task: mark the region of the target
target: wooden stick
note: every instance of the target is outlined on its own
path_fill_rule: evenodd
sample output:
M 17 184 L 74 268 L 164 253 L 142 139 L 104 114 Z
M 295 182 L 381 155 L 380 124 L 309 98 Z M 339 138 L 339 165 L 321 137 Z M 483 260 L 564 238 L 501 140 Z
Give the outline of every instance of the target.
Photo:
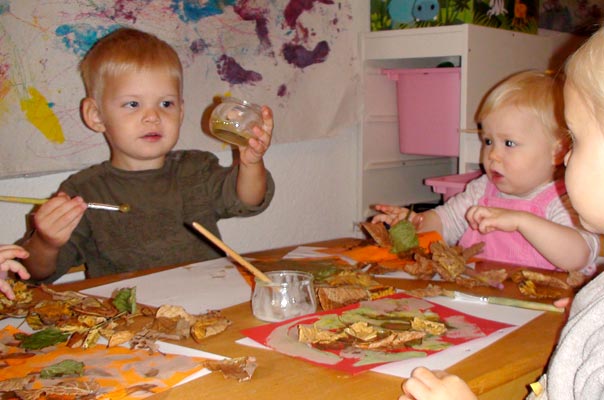
M 18 203 L 29 204 L 40 205 L 45 203 L 49 199 L 45 198 L 31 198 L 27 197 L 5 196 L 0 196 L 0 201 L 7 202 Z
M 217 237 L 198 223 L 194 221 L 192 224 L 194 228 L 206 237 L 236 261 L 244 267 L 259 279 L 267 283 L 272 283 L 272 281 L 263 273 L 237 253 Z

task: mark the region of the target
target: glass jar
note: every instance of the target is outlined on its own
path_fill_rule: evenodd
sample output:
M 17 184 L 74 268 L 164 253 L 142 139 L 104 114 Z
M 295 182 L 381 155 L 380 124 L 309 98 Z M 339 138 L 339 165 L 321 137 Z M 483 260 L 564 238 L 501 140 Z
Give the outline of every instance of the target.
M 297 271 L 287 271 L 283 270 L 264 273 L 273 282 L 267 283 L 256 278 L 255 285 L 252 297 L 252 310 L 255 317 L 261 320 L 269 322 L 277 322 L 312 313 L 316 311 L 316 301 L 313 283 L 314 276 L 309 273 Z
M 249 138 L 254 137 L 252 130 L 254 126 L 262 126 L 263 122 L 260 106 L 249 102 L 232 97 L 222 97 L 220 102 L 213 110 L 210 117 L 210 132 L 216 137 L 224 142 L 238 146 L 247 146 Z

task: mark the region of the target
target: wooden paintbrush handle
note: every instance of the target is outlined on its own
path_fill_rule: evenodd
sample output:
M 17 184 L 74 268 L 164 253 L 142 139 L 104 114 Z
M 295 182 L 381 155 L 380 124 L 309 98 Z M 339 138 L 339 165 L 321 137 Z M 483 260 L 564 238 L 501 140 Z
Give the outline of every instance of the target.
M 267 283 L 272 283 L 272 281 L 262 272 L 255 267 L 232 249 L 217 237 L 198 223 L 194 221 L 192 224 L 194 228 L 202 234 L 220 248 L 228 255 L 244 267 L 259 279 Z

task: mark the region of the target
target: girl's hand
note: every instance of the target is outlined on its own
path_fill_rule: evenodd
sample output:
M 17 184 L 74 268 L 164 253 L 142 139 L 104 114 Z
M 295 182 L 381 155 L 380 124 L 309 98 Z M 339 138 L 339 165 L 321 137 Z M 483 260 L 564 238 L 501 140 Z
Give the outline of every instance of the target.
M 478 231 L 483 234 L 498 230 L 510 232 L 519 230 L 520 220 L 525 212 L 504 209 L 491 207 L 477 206 L 473 206 L 466 212 L 466 218 L 471 228 Z
M 269 107 L 263 105 L 262 110 L 263 127 L 254 126 L 253 131 L 254 137 L 249 139 L 247 146 L 239 147 L 240 153 L 240 162 L 246 165 L 256 164 L 260 162 L 270 145 L 274 123 L 272 111 Z
M 380 211 L 381 213 L 374 216 L 371 221 L 373 223 L 385 223 L 391 226 L 402 220 L 406 219 L 409 212 L 409 209 L 403 207 L 379 204 L 373 207 L 376 211 Z M 423 219 L 422 215 L 411 211 L 408 219 L 414 226 L 416 230 L 420 230 Z
M 463 380 L 457 376 L 449 374 L 443 371 L 431 371 L 423 367 L 419 367 L 414 369 L 409 379 L 402 386 L 404 394 L 399 397 L 399 400 L 476 400 L 477 398 Z
M 4 293 L 9 300 L 13 300 L 15 297 L 10 285 L 5 280 L 10 272 L 17 274 L 22 279 L 29 279 L 30 275 L 24 266 L 13 258 L 26 258 L 30 255 L 28 252 L 19 246 L 15 245 L 0 245 L 0 292 Z

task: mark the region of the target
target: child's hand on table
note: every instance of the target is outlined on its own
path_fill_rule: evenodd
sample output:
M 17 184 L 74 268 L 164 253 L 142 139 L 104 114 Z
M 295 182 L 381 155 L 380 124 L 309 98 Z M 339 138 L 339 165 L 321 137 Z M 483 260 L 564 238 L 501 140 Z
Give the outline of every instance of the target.
M 4 293 L 9 300 L 13 300 L 15 297 L 10 285 L 5 280 L 10 272 L 17 274 L 22 279 L 29 279 L 30 276 L 25 267 L 13 258 L 26 258 L 30 255 L 28 252 L 19 246 L 15 245 L 0 245 L 0 292 Z
M 477 398 L 463 380 L 457 376 L 449 374 L 443 371 L 431 371 L 423 367 L 418 367 L 412 371 L 411 377 L 402 385 L 404 394 L 399 397 L 399 400 L 477 400 Z

